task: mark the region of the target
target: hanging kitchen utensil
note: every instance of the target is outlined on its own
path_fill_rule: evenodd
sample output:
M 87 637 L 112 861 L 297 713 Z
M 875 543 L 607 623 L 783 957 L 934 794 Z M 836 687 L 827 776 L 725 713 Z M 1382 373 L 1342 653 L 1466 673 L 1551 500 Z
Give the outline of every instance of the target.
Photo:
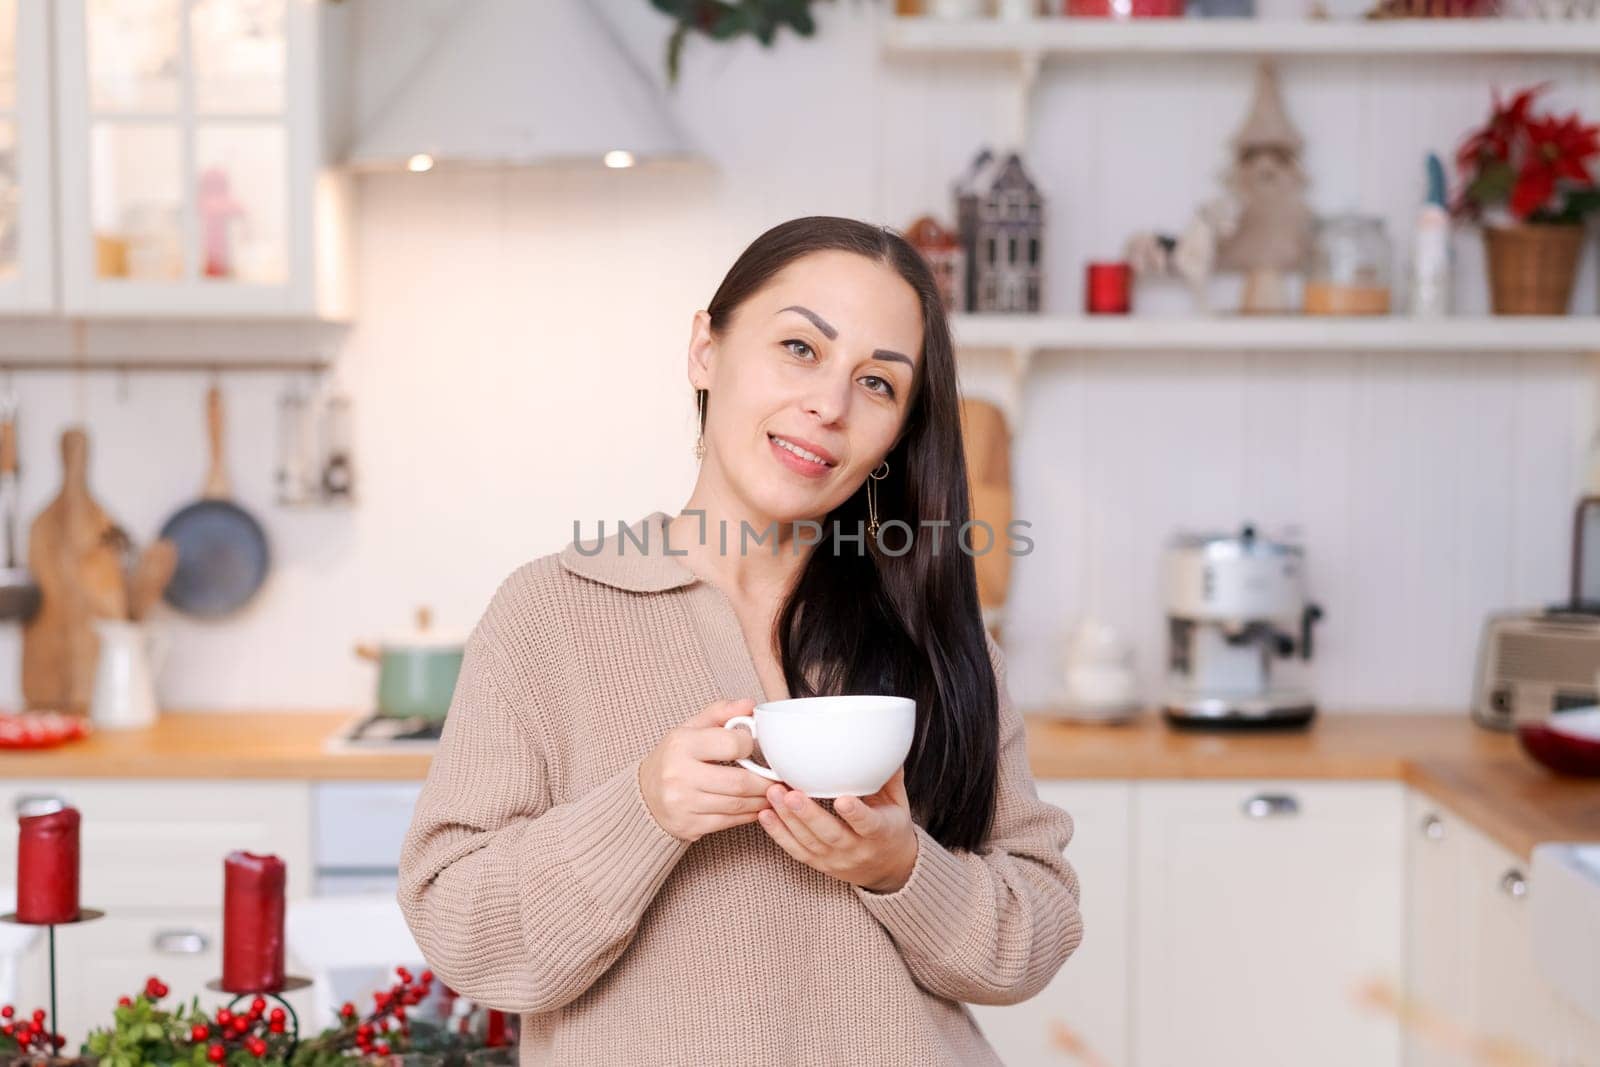
M 314 495 L 311 491 L 312 474 L 307 442 L 310 437 L 310 415 L 308 399 L 299 383 L 291 382 L 279 397 L 278 458 L 274 476 L 278 504 L 288 506 L 300 505 L 309 502 Z
M 350 424 L 350 397 L 342 393 L 335 393 L 327 398 L 323 408 L 321 490 L 323 501 L 330 503 L 352 503 L 355 495 L 352 451 L 352 428 Z
M 40 589 L 29 570 L 18 562 L 19 467 L 16 434 L 17 399 L 14 392 L 8 388 L 0 398 L 0 527 L 0 534 L 4 539 L 4 554 L 0 564 L 0 619 L 28 620 L 37 612 L 41 601 Z
M 132 620 L 142 620 L 160 597 L 176 570 L 178 555 L 177 545 L 169 539 L 161 538 L 149 544 L 136 562 L 129 584 L 129 615 Z
M 181 612 L 198 617 L 217 617 L 231 613 L 246 604 L 263 584 L 271 561 L 264 529 L 250 513 L 232 501 L 223 452 L 224 424 L 221 390 L 214 383 L 207 393 L 207 422 L 211 466 L 200 498 L 168 518 L 159 535 L 176 543 L 178 551 L 177 567 L 163 594 L 165 601 Z
M 62 490 L 32 522 L 28 543 L 28 564 L 42 592 L 39 610 L 23 624 L 22 689 L 28 708 L 86 712 L 98 658 L 98 639 L 91 622 L 95 616 L 126 617 L 127 608 L 115 524 L 91 495 L 87 483 L 88 439 L 85 431 L 74 426 L 61 434 Z

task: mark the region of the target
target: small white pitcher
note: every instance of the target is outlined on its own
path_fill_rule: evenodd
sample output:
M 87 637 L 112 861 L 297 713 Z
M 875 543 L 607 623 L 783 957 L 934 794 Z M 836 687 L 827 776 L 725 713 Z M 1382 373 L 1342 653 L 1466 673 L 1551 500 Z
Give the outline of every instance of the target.
M 99 652 L 90 709 L 91 722 L 97 727 L 107 729 L 139 728 L 153 724 L 158 714 L 153 679 L 165 657 L 169 645 L 168 636 L 163 630 L 147 628 L 146 624 L 129 620 L 96 618 L 92 620 L 99 640 Z

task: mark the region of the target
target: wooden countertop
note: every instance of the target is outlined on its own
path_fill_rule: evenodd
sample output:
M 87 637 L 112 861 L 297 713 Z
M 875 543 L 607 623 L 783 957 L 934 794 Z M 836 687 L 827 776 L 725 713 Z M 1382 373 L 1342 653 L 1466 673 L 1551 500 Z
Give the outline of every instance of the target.
M 1070 724 L 1038 714 L 1028 714 L 1030 762 L 1038 779 L 1393 779 L 1416 787 L 1468 819 L 1509 850 L 1528 858 L 1535 843 L 1550 840 L 1600 841 L 1600 780 L 1564 779 L 1549 773 L 1523 754 L 1514 737 L 1477 727 L 1465 712 L 1395 713 L 1324 711 L 1308 729 L 1286 733 L 1207 733 L 1173 730 L 1154 712 L 1120 726 Z M 237 779 L 421 780 L 430 760 L 425 753 L 339 753 L 324 749 L 328 736 L 357 716 L 355 711 L 255 712 L 166 712 L 151 729 L 122 732 L 99 731 L 85 739 L 50 750 L 0 753 L 0 779 L 49 779 L 79 777 Z

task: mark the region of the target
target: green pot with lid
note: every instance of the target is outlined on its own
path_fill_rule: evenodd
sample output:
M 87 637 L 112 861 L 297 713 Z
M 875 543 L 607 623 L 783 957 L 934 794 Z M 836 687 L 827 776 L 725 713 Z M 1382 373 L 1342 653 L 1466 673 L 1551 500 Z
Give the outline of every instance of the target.
M 432 629 L 430 608 L 418 607 L 414 630 L 385 638 L 376 645 L 358 644 L 355 649 L 358 656 L 378 664 L 376 713 L 386 717 L 443 720 L 447 715 L 464 655 L 465 637 Z

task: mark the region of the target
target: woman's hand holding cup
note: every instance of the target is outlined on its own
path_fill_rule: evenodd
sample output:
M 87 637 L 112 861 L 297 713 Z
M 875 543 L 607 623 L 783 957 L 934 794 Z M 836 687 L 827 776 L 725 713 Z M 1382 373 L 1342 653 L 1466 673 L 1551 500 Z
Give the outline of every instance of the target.
M 726 766 L 721 762 L 749 758 L 755 743 L 748 731 L 723 729 L 723 724 L 738 715 L 749 715 L 756 701 L 746 698 L 713 702 L 679 726 L 672 729 L 642 760 L 639 772 L 640 791 L 652 816 L 670 835 L 691 843 L 709 833 L 756 821 L 760 811 L 769 807 L 766 795 L 767 780 L 738 766 Z

